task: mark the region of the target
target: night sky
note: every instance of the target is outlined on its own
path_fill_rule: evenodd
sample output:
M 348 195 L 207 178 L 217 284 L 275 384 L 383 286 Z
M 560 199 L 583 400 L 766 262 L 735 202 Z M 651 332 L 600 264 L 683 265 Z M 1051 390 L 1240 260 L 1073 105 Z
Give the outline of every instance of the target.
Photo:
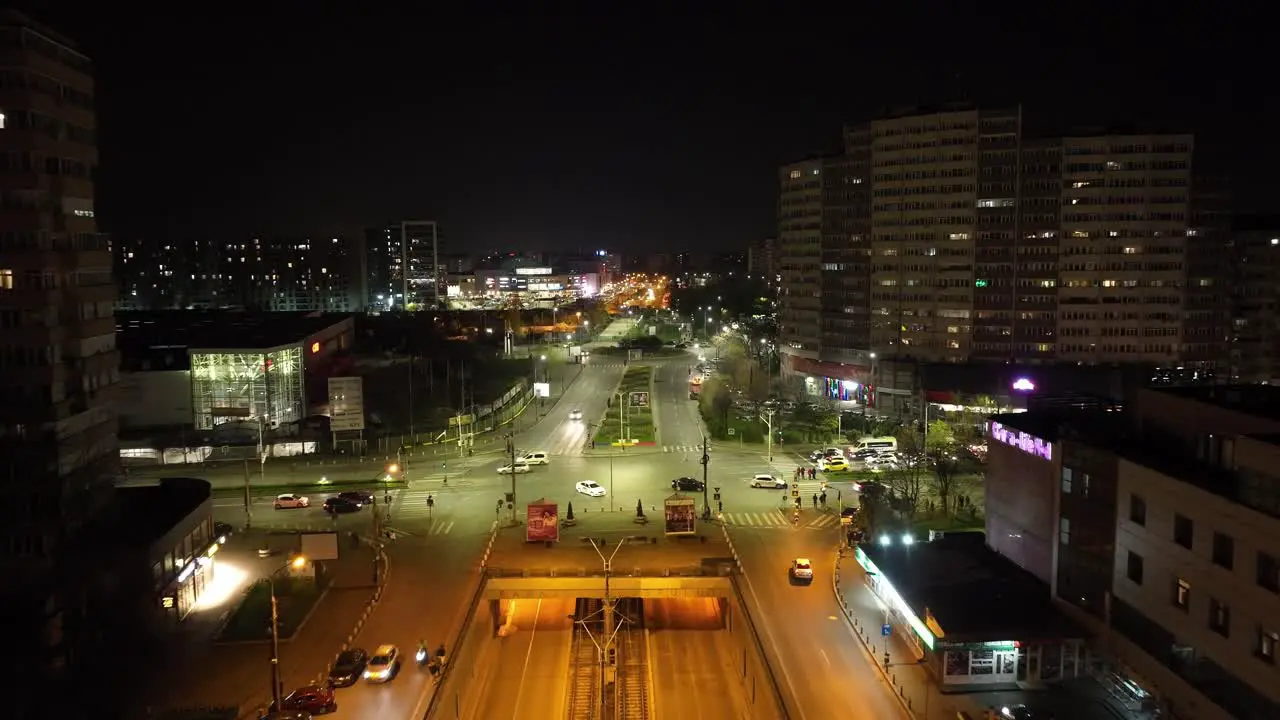
M 887 107 L 968 99 L 992 106 L 1022 101 L 1030 128 L 1109 124 L 1196 131 L 1209 160 L 1233 176 L 1238 209 L 1264 211 L 1279 188 L 1272 170 L 1280 155 L 1269 135 L 1278 118 L 1268 22 L 1209 16 L 1171 18 L 1171 5 L 1151 6 L 1146 12 L 1079 3 L 1018 15 L 985 3 L 986 18 L 927 11 L 928 3 L 899 3 L 902 13 L 797 16 L 664 14 L 619 16 L 468 15 L 380 11 L 380 3 L 286 3 L 298 12 L 216 13 L 227 5 L 168 5 L 195 13 L 121 16 L 101 2 L 71 14 L 49 2 L 23 8 L 77 37 L 97 62 L 101 160 L 98 213 L 103 231 L 158 240 L 177 235 L 229 240 L 255 234 L 338 233 L 401 218 L 436 218 L 456 246 L 561 249 L 588 247 L 641 250 L 736 249 L 774 232 L 776 165 L 838 147 L 841 121 L 865 121 Z

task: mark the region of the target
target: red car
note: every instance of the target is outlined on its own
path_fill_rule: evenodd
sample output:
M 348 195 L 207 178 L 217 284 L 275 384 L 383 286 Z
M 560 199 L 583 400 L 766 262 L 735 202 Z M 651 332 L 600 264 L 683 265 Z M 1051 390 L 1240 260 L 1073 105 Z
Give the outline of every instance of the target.
M 294 711 L 304 711 L 315 714 L 336 712 L 337 706 L 333 690 L 327 687 L 314 685 L 309 685 L 295 690 L 281 701 L 281 710 Z

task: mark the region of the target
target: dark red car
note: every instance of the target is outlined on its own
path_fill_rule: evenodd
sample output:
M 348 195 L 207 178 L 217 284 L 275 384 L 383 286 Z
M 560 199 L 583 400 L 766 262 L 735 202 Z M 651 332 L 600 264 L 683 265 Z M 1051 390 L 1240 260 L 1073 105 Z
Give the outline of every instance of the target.
M 337 705 L 333 690 L 327 687 L 314 685 L 310 685 L 296 689 L 281 701 L 281 710 L 294 711 L 300 710 L 315 714 L 335 712 Z

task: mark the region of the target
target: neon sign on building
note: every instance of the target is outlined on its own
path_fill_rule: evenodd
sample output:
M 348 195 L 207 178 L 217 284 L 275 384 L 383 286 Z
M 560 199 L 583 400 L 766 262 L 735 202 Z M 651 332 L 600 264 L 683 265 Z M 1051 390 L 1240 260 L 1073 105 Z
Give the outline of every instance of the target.
M 993 440 L 1016 448 L 1025 453 L 1037 456 L 1048 461 L 1052 461 L 1052 443 L 1025 432 L 1008 429 L 998 422 L 993 421 L 989 423 L 989 437 Z

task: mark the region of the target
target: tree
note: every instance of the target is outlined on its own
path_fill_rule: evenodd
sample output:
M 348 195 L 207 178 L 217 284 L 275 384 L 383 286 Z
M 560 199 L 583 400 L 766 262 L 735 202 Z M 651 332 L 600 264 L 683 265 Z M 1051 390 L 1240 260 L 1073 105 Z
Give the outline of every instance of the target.
M 886 474 L 886 483 L 904 501 L 913 517 L 918 510 L 924 479 L 928 472 L 928 462 L 925 456 L 921 434 L 913 428 L 902 428 L 897 435 L 898 444 L 899 466 Z
M 926 442 L 928 461 L 933 467 L 933 484 L 944 512 L 949 514 L 950 508 L 949 501 L 958 473 L 960 463 L 957 453 L 959 445 L 951 425 L 942 420 L 936 420 L 928 426 L 926 433 Z
M 769 399 L 771 391 L 770 377 L 765 370 L 754 363 L 751 363 L 748 375 L 749 379 L 746 388 L 747 395 L 749 399 L 757 403 L 765 401 Z
M 714 418 L 727 428 L 729 419 L 729 413 L 733 405 L 733 396 L 729 387 L 718 376 L 704 380 L 700 397 L 700 402 L 704 417 Z
M 636 514 L 637 518 L 644 518 L 645 516 L 641 499 L 637 499 Z
M 572 522 L 575 520 L 574 512 L 572 502 L 569 502 L 567 509 L 566 520 Z
M 965 446 L 980 442 L 984 434 L 984 426 L 986 418 L 1001 411 L 995 400 L 988 395 L 978 395 L 968 399 L 965 403 L 965 409 L 955 414 L 950 423 L 954 432 L 955 438 L 958 444 Z

